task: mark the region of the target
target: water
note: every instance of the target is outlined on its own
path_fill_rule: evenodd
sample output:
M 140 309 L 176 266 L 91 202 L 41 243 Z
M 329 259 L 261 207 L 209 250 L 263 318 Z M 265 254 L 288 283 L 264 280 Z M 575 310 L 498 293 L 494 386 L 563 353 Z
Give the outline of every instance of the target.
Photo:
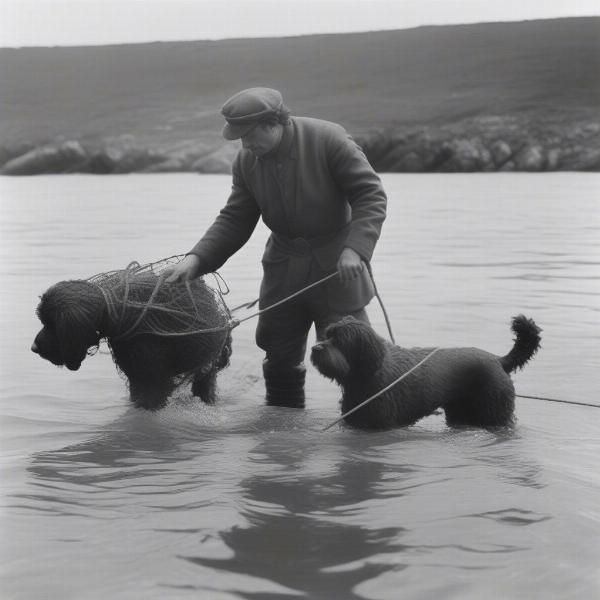
M 330 600 L 421 598 L 593 598 L 600 592 L 599 491 L 600 410 L 522 399 L 517 401 L 517 427 L 500 433 L 447 429 L 441 416 L 432 416 L 409 428 L 374 434 L 337 427 L 324 434 L 320 430 L 339 415 L 337 388 L 310 368 L 305 412 L 263 407 L 259 351 L 254 347 L 252 321 L 235 329 L 233 364 L 220 378 L 220 403 L 210 408 L 193 401 L 185 389 L 162 411 L 153 415 L 129 407 L 124 385 L 105 352 L 87 359 L 77 374 L 56 368 L 28 351 L 38 326 L 34 311 L 39 295 L 54 282 L 180 253 L 190 248 L 224 202 L 231 182 L 224 176 L 163 175 L 110 177 L 64 176 L 1 180 L 2 262 L 1 329 L 2 598 L 32 599 L 305 598 Z M 598 403 L 600 318 L 600 177 L 591 174 L 505 175 L 387 175 L 383 179 L 390 198 L 389 215 L 372 267 L 401 345 L 475 345 L 502 355 L 511 347 L 510 317 L 523 312 L 543 327 L 543 350 L 515 379 L 518 393 Z M 259 228 L 249 244 L 223 268 L 232 306 L 256 298 L 260 275 L 259 257 L 267 232 Z M 380 309 L 374 303 L 369 310 L 376 329 L 386 333 Z

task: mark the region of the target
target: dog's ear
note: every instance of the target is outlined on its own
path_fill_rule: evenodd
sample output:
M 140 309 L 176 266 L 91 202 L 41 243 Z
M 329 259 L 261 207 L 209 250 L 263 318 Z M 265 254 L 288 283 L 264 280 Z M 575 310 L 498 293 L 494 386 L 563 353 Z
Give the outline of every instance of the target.
M 62 360 L 65 366 L 71 370 L 77 370 L 85 358 L 89 348 L 98 345 L 100 340 L 100 336 L 88 318 L 82 318 L 81 311 L 66 311 L 56 315 L 55 322 L 55 329 L 57 336 Z
M 332 342 L 344 355 L 353 370 L 367 374 L 373 373 L 381 368 L 386 354 L 385 341 L 367 324 L 350 317 L 341 320 L 328 328 L 327 335 L 331 338 Z
M 98 327 L 102 314 L 102 306 L 101 295 L 98 295 L 88 282 L 80 281 L 70 281 L 57 284 L 48 290 L 42 297 L 42 301 L 37 312 L 44 323 L 51 324 L 57 338 L 62 363 L 71 370 L 77 370 L 84 359 L 89 348 L 98 345 L 100 338 Z

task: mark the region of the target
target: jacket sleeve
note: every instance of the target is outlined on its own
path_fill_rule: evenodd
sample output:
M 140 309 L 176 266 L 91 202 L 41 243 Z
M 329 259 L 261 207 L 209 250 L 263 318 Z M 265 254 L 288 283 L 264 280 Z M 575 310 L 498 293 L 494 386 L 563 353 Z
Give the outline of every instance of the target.
M 260 215 L 260 211 L 254 198 L 247 188 L 242 175 L 239 154 L 233 165 L 233 179 L 231 192 L 226 204 L 204 235 L 188 253 L 197 255 L 201 260 L 201 273 L 206 273 L 214 271 L 221 267 L 225 262 L 247 242 L 255 228 Z
M 363 259 L 370 261 L 381 232 L 382 225 L 386 215 L 387 198 L 380 179 L 368 161 L 363 151 L 358 145 L 341 127 L 329 138 L 328 151 L 329 168 L 335 181 L 339 185 L 351 207 L 352 213 L 349 233 L 344 246 L 355 250 Z

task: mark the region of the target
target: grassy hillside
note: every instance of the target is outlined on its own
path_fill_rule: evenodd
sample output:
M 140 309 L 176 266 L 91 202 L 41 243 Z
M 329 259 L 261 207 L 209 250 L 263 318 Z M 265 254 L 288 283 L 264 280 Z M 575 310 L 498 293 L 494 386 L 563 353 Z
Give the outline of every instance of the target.
M 508 23 L 432 27 L 386 32 L 306 36 L 290 38 L 251 39 L 69 48 L 0 49 L 0 141 L 9 159 L 23 149 L 60 139 L 94 145 L 118 136 L 132 136 L 127 143 L 168 154 L 202 143 L 209 149 L 221 143 L 219 107 L 226 98 L 242 88 L 263 85 L 281 89 L 293 113 L 335 120 L 359 136 L 373 130 L 400 131 L 415 127 L 444 128 L 486 116 L 522 117 L 527 120 L 556 119 L 564 123 L 592 120 L 600 104 L 600 18 L 593 17 Z

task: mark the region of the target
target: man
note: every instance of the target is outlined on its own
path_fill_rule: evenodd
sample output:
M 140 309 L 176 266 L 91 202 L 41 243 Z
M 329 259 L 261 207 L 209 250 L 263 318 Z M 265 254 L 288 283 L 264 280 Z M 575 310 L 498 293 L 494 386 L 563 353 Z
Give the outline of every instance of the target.
M 249 240 L 260 216 L 271 231 L 262 260 L 264 273 L 260 291 L 260 309 L 264 308 L 337 270 L 340 275 L 259 316 L 256 334 L 257 345 L 267 352 L 263 366 L 267 404 L 300 408 L 304 406 L 305 353 L 308 333 L 313 322 L 319 338 L 328 324 L 348 314 L 368 323 L 365 307 L 374 295 L 373 285 L 364 263 L 371 259 L 386 213 L 386 196 L 379 179 L 360 148 L 338 124 L 310 118 L 291 117 L 279 91 L 267 88 L 251 88 L 238 93 L 224 103 L 221 112 L 226 121 L 222 135 L 229 140 L 241 139 L 242 147 L 233 164 L 233 187 L 227 203 L 206 233 L 179 264 L 172 268 L 167 281 L 187 280 L 217 269 Z

